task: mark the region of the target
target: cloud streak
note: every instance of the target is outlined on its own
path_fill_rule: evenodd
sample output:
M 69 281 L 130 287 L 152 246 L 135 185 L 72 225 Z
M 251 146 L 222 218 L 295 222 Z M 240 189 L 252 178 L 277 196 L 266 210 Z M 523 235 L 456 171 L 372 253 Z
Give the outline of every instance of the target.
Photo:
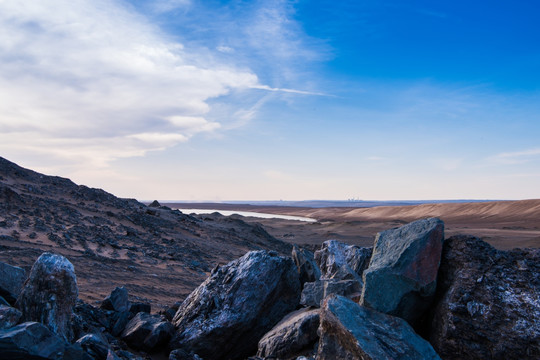
M 540 148 L 534 148 L 525 150 L 521 151 L 509 152 L 500 153 L 490 158 L 491 161 L 503 164 L 510 164 L 508 165 L 517 164 L 521 164 L 529 162 L 534 160 L 540 158 Z

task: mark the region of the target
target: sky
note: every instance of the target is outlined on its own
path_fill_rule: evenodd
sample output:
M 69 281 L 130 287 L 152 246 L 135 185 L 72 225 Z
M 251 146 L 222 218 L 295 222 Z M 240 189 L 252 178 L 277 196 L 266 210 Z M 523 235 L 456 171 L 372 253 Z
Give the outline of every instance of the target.
M 0 0 L 0 155 L 20 165 L 47 174 L 60 176 L 128 198 L 190 201 L 348 199 L 383 200 L 484 199 L 540 199 L 540 26 L 537 20 L 539 1 L 405 1 L 255 0 L 251 1 L 181 0 Z

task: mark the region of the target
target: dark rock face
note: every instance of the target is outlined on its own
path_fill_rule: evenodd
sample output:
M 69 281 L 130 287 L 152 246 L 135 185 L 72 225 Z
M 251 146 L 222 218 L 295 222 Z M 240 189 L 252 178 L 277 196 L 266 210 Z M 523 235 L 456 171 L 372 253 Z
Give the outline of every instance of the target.
M 21 311 L 23 315 L 23 321 L 36 321 L 44 324 L 52 331 L 66 340 L 72 339 L 71 326 L 70 322 L 78 295 L 78 291 L 74 269 L 73 265 L 64 257 L 59 255 L 48 253 L 43 253 L 36 261 L 31 270 L 30 275 L 21 293 L 17 302 L 17 306 Z
M 84 351 L 85 351 L 95 359 L 98 360 L 105 360 L 107 357 L 109 351 L 107 342 L 102 338 L 94 334 L 87 334 L 76 341 L 76 343 L 80 345 Z
M 111 293 L 111 294 L 104 299 L 100 307 L 107 310 L 111 310 L 119 312 L 128 311 L 130 307 L 130 304 L 128 298 L 128 291 L 123 287 L 116 287 Z
M 5 330 L 0 330 L 0 355 L 2 359 L 23 360 L 37 360 L 50 359 L 57 360 L 64 359 L 66 360 L 71 359 L 75 360 L 80 359 L 91 360 L 84 353 L 80 347 L 67 344 L 63 339 L 55 334 L 42 324 L 34 322 L 27 322 Z
M 540 249 L 532 249 L 499 251 L 477 238 L 470 236 L 454 236 L 445 241 L 439 276 L 438 296 L 439 300 L 435 307 L 430 334 L 430 341 L 443 359 L 540 359 Z
M 0 263 L 0 295 L 7 300 L 10 304 L 14 304 L 18 297 L 22 288 L 23 284 L 26 279 L 26 274 L 25 270 L 19 267 L 12 266 L 4 263 Z
M 354 279 L 362 283 L 362 273 L 368 266 L 372 251 L 372 248 L 364 248 L 353 245 L 348 245 L 334 240 L 330 240 L 323 243 L 321 249 L 315 252 L 315 260 L 321 270 L 321 279 L 336 279 L 341 280 Z
M 178 330 L 171 343 L 171 348 L 181 348 L 188 353 L 195 353 L 206 360 L 217 359 L 243 359 L 256 352 L 258 340 L 288 313 L 296 308 L 299 303 L 300 293 L 300 284 L 296 267 L 292 259 L 279 256 L 275 252 L 253 251 L 222 267 L 215 269 L 210 277 L 185 299 L 172 320 Z
M 401 317 L 410 322 L 416 321 L 429 306 L 435 293 L 437 276 L 444 238 L 444 224 L 440 219 L 432 218 L 413 222 L 402 227 L 381 232 L 376 236 L 372 257 L 368 269 L 363 273 L 364 285 L 360 304 L 374 309 L 381 312 Z
M 14 308 L 8 306 L 2 305 L 0 305 L 0 330 L 5 329 L 12 327 L 18 323 L 22 316 L 22 313 L 18 310 Z
M 361 284 L 355 280 L 322 279 L 314 282 L 306 283 L 301 294 L 300 304 L 304 306 L 320 307 L 320 304 L 323 299 L 332 294 L 347 296 L 358 295 L 361 290 Z
M 259 341 L 257 356 L 262 357 L 285 359 L 295 359 L 299 356 L 311 351 L 314 347 L 315 343 L 318 339 L 317 331 L 319 326 L 319 309 L 313 310 L 303 309 L 294 312 L 288 315 Z
M 167 343 L 171 338 L 174 332 L 174 328 L 172 324 L 159 315 L 151 315 L 147 313 L 140 312 L 131 319 L 125 328 L 121 336 L 123 340 L 135 349 L 142 349 L 146 351 L 151 351 Z
M 357 304 L 347 298 L 332 295 L 326 299 L 321 309 L 319 333 L 320 339 L 317 360 L 324 360 L 346 359 L 350 360 L 359 359 L 367 360 L 376 359 L 401 359 L 405 360 L 430 359 L 440 359 L 429 343 L 416 334 L 407 322 L 400 318 L 380 313 Z
M 313 282 L 319 279 L 321 275 L 321 272 L 314 259 L 314 255 L 309 250 L 301 249 L 297 246 L 293 244 L 292 257 L 298 269 L 300 281 L 302 285 L 307 282 Z

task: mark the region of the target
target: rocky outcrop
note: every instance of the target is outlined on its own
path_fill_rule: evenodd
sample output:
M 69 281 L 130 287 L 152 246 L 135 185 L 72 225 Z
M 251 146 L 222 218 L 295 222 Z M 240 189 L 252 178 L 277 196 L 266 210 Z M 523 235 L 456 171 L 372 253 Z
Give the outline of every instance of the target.
M 321 270 L 321 279 L 337 279 L 339 280 L 354 279 L 362 283 L 362 273 L 368 266 L 372 250 L 371 248 L 364 248 L 353 245 L 348 245 L 334 240 L 330 240 L 323 243 L 321 249 L 315 252 L 315 260 Z
M 306 283 L 301 294 L 300 304 L 304 306 L 320 307 L 320 304 L 323 299 L 332 294 L 340 295 L 350 297 L 358 296 L 361 290 L 361 284 L 355 280 L 322 279 L 314 282 Z
M 119 312 L 128 311 L 130 307 L 130 303 L 128 299 L 128 291 L 123 287 L 116 287 L 111 293 L 111 294 L 104 299 L 100 307 L 107 310 L 111 310 Z
M 310 310 L 308 309 L 302 309 L 289 314 L 259 341 L 257 356 L 262 357 L 284 359 L 295 359 L 299 356 L 312 351 L 318 338 L 317 332 L 319 325 L 319 309 Z
M 17 303 L 17 307 L 21 310 L 23 317 L 23 321 L 36 321 L 46 325 L 52 331 L 66 340 L 70 340 L 72 336 L 71 331 L 71 319 L 78 294 L 75 272 L 72 264 L 63 256 L 50 253 L 43 253 L 36 261 L 31 270 L 29 277 L 22 290 Z
M 8 265 L 10 264 L 0 263 L 0 295 L 11 304 L 14 304 L 18 297 L 22 288 L 23 284 L 26 279 L 26 274 L 25 270 L 19 267 Z
M 299 303 L 300 293 L 300 284 L 296 267 L 292 259 L 279 256 L 276 252 L 254 251 L 224 266 L 214 269 L 210 277 L 185 299 L 172 320 L 178 331 L 171 342 L 172 349 L 180 348 L 189 353 L 195 353 L 206 360 L 217 359 L 240 359 L 256 353 L 259 339 L 288 313 L 296 308 Z
M 87 334 L 76 341 L 76 343 L 80 345 L 82 349 L 90 355 L 96 360 L 106 360 L 109 352 L 108 344 L 104 338 L 99 336 L 95 334 Z
M 321 271 L 315 261 L 313 253 L 305 249 L 302 249 L 295 245 L 293 245 L 292 256 L 293 260 L 298 268 L 299 278 L 302 285 L 307 282 L 313 282 L 319 279 L 321 275 Z
M 429 306 L 435 293 L 437 276 L 444 238 L 444 224 L 440 219 L 433 218 L 416 221 L 398 228 L 380 232 L 376 237 L 373 252 L 369 266 L 363 273 L 364 285 L 360 304 L 374 309 L 381 312 L 401 317 L 410 322 L 417 320 Z
M 321 309 L 319 333 L 320 339 L 317 356 L 317 360 L 356 359 L 372 360 L 379 359 L 398 359 L 402 360 L 433 359 L 440 359 L 429 343 L 416 334 L 407 322 L 400 318 L 380 313 L 359 305 L 344 297 L 332 295 L 326 299 Z
M 44 325 L 36 322 L 26 322 L 5 330 L 0 330 L 0 353 L 2 359 L 21 360 L 41 360 L 45 359 L 58 360 L 92 360 L 79 346 L 66 343 L 61 337 L 55 334 Z
M 540 359 L 540 249 L 532 249 L 499 251 L 477 238 L 470 236 L 455 236 L 446 240 L 440 268 L 438 296 L 439 300 L 432 315 L 432 325 L 429 330 L 430 340 L 443 359 Z
M 141 312 L 133 317 L 126 326 L 120 337 L 135 349 L 141 349 L 147 351 L 151 351 L 167 343 L 171 338 L 174 332 L 174 326 L 163 317 L 159 315 L 151 315 L 147 313 Z
M 0 330 L 9 328 L 14 326 L 20 322 L 18 321 L 22 318 L 22 313 L 18 310 L 12 307 L 6 306 L 4 305 L 0 305 Z

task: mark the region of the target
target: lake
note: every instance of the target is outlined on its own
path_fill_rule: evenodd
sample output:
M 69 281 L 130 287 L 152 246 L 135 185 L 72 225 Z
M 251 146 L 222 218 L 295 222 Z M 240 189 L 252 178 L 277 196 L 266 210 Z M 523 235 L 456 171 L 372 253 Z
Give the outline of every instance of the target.
M 236 214 L 247 217 L 254 217 L 270 219 L 273 218 L 279 219 L 299 221 L 310 222 L 314 222 L 318 221 L 315 219 L 304 217 L 283 215 L 264 213 L 241 211 L 220 210 L 212 209 L 182 209 L 178 208 L 182 213 L 187 214 L 195 213 L 196 214 L 210 214 L 216 212 L 220 213 L 221 215 L 228 216 Z

